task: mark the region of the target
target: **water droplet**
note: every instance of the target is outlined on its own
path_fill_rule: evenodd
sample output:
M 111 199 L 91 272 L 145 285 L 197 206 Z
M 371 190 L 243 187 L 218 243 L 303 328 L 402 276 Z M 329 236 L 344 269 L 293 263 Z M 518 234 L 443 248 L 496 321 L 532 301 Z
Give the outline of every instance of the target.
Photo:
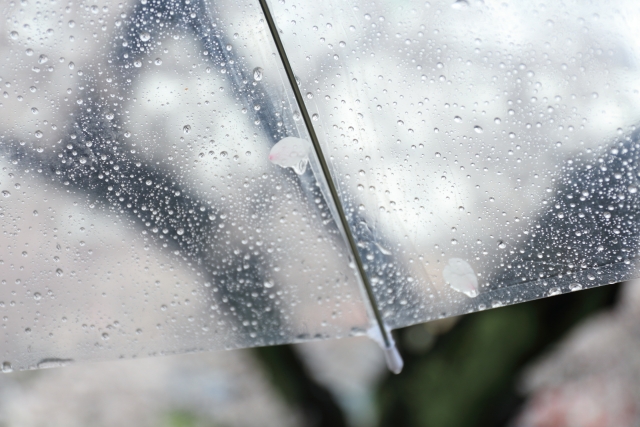
M 156 64 L 154 65 L 160 66 L 162 63 L 162 59 L 160 58 L 156 58 L 154 62 Z
M 548 296 L 553 296 L 561 294 L 561 290 L 559 288 L 555 287 L 553 288 L 551 288 L 548 292 Z
M 16 39 L 19 37 L 19 33 L 16 31 L 11 31 L 10 34 L 11 39 L 15 40 Z
M 264 283 L 264 287 L 267 288 L 272 288 L 274 287 L 274 283 L 271 281 L 265 281 Z
M 253 71 L 253 79 L 256 81 L 261 81 L 263 77 L 263 69 L 260 67 L 255 67 Z
M 31 48 L 27 48 L 29 49 L 26 49 L 25 54 L 28 56 L 32 56 L 34 52 Z
M 104 341 L 110 340 L 109 339 L 109 337 L 108 332 L 107 334 L 106 332 L 101 335 L 101 336 Z
M 142 62 L 139 60 L 135 60 L 133 64 L 136 68 L 140 68 L 142 66 Z
M 570 291 L 578 291 L 583 289 L 582 285 L 578 283 L 572 283 L 574 284 L 570 284 L 569 287 Z
M 5 190 L 3 190 L 2 193 L 3 196 L 7 198 L 11 196 L 11 193 L 9 191 Z
M 56 276 L 61 277 L 65 274 L 64 273 L 62 269 L 58 268 L 57 270 L 56 268 Z
M 32 107 L 31 110 L 32 113 L 34 114 L 38 114 L 39 111 L 38 110 L 36 107 Z
M 456 116 L 455 115 L 454 120 L 456 123 L 460 123 L 462 122 L 462 118 L 460 116 Z
M 149 41 L 151 36 L 150 35 L 148 32 L 144 32 L 140 34 L 140 40 L 144 42 Z
M 399 126 L 403 126 L 404 124 L 405 123 L 401 120 L 398 120 L 397 123 Z
M 36 130 L 34 134 L 36 138 L 41 138 L 43 136 L 43 132 L 39 130 Z
M 453 9 L 460 10 L 464 10 L 468 8 L 469 8 L 469 4 L 467 0 L 458 0 L 451 5 L 451 6 Z
M 475 132 L 481 134 L 479 133 L 483 133 L 483 131 L 482 127 L 478 126 L 475 126 L 474 128 Z
M 43 64 L 47 62 L 48 61 L 48 57 L 46 55 L 42 54 L 41 54 L 38 59 L 38 63 L 41 64 Z
M 6 361 L 2 363 L 2 372 L 7 373 L 9 373 L 13 371 L 13 369 L 11 363 L 7 361 Z
M 497 117 L 494 119 L 494 123 L 496 124 L 500 124 L 501 123 L 501 119 Z
M 34 293 L 34 300 L 38 301 L 41 300 L 42 297 L 40 293 L 39 292 L 35 292 L 37 293 Z
M 185 231 L 184 228 L 178 228 L 180 229 L 176 229 L 178 230 L 176 231 L 179 236 L 180 234 L 180 236 L 184 234 Z
M 153 184 L 152 180 L 146 180 L 146 182 L 145 182 L 147 186 L 149 186 Z
M 501 249 L 505 249 L 506 248 L 506 244 L 502 241 L 499 241 L 498 243 L 498 247 Z
M 33 211 L 33 216 L 38 216 L 38 211 L 36 210 Z
M 185 125 L 183 128 L 183 132 L 186 134 L 188 134 L 191 130 L 191 126 L 189 125 Z
M 451 244 L 453 245 L 457 245 L 458 243 L 459 242 L 455 239 L 451 239 Z
M 629 193 L 633 194 L 637 193 L 638 189 L 638 187 L 637 186 L 632 184 L 633 185 L 629 185 L 628 188 L 627 187 Z
M 68 26 L 71 28 L 75 27 L 75 21 L 71 20 L 68 22 Z
M 314 113 L 312 116 L 312 120 L 314 121 L 318 121 L 319 119 L 319 115 Z

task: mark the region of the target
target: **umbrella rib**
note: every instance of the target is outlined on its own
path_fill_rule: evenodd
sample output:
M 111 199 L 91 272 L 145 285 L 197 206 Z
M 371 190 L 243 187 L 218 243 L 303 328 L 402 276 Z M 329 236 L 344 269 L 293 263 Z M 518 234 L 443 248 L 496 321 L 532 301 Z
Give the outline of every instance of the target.
M 294 74 L 278 32 L 266 0 L 259 0 L 260 5 L 264 14 L 270 31 L 293 92 L 318 159 L 323 173 L 326 179 L 329 190 L 334 203 L 356 265 L 372 309 L 375 319 L 378 324 L 385 347 L 389 348 L 393 346 L 393 342 L 386 328 L 379 309 L 376 303 L 375 296 L 371 284 L 366 274 L 362 260 L 359 253 L 355 239 L 352 233 L 335 185 L 327 163 L 323 153 L 299 88 Z

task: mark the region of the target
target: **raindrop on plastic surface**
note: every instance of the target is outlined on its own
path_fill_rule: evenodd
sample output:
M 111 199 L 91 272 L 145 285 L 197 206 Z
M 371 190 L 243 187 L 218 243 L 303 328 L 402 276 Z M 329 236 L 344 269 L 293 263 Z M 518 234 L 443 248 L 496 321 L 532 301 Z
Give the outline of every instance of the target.
M 144 42 L 149 41 L 150 39 L 150 34 L 147 32 L 145 32 L 140 34 L 140 40 Z
M 4 373 L 8 373 L 13 371 L 13 369 L 11 363 L 7 361 L 6 361 L 2 363 L 2 372 Z
M 638 189 L 638 187 L 637 186 L 632 184 L 633 185 L 629 185 L 627 189 L 630 194 L 634 194 L 637 193 Z
M 19 37 L 19 33 L 16 31 L 11 31 L 10 34 L 11 39 L 15 40 Z
M 256 81 L 261 81 L 263 77 L 263 69 L 260 67 L 255 67 L 253 71 L 253 79 Z
M 183 132 L 186 134 L 188 134 L 191 130 L 191 126 L 189 125 L 185 125 L 183 128 Z
M 160 58 L 156 58 L 154 62 L 155 65 L 160 66 L 162 63 L 162 59 Z
M 447 265 L 443 268 L 443 277 L 445 281 L 451 288 L 472 298 L 476 297 L 478 294 L 478 280 L 472 267 L 465 261 L 459 258 L 450 258 Z
M 475 126 L 474 129 L 475 132 L 481 134 L 479 133 L 483 133 L 483 128 L 479 126 Z

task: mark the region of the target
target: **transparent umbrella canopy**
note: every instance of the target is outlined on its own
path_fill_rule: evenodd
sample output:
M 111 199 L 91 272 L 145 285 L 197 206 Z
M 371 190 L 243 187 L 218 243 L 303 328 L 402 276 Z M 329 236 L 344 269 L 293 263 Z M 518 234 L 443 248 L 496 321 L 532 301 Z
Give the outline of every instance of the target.
M 638 277 L 638 153 L 640 9 L 633 1 L 604 4 L 541 4 L 491 1 L 313 2 L 246 0 L 141 0 L 67 4 L 55 1 L 6 3 L 3 7 L 0 124 L 0 225 L 3 233 L 0 254 L 0 352 L 4 371 L 63 365 L 71 362 L 250 347 L 368 334 L 382 345 L 394 372 L 402 368 L 389 330 L 409 325 Z

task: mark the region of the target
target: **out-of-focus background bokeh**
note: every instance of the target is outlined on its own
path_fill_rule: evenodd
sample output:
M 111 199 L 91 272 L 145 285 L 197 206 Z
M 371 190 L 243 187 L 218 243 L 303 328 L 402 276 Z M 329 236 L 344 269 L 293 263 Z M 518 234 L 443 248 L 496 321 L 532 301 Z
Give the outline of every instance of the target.
M 387 371 L 379 347 L 368 339 L 358 338 L 254 349 L 82 364 L 60 368 L 8 373 L 0 376 L 0 426 L 165 426 L 169 427 L 222 426 L 401 426 L 618 427 L 635 426 L 640 420 L 638 377 L 640 373 L 638 324 L 640 313 L 640 282 L 631 282 L 620 285 L 613 285 L 410 327 L 397 331 L 396 337 L 406 361 L 404 372 L 396 376 Z

